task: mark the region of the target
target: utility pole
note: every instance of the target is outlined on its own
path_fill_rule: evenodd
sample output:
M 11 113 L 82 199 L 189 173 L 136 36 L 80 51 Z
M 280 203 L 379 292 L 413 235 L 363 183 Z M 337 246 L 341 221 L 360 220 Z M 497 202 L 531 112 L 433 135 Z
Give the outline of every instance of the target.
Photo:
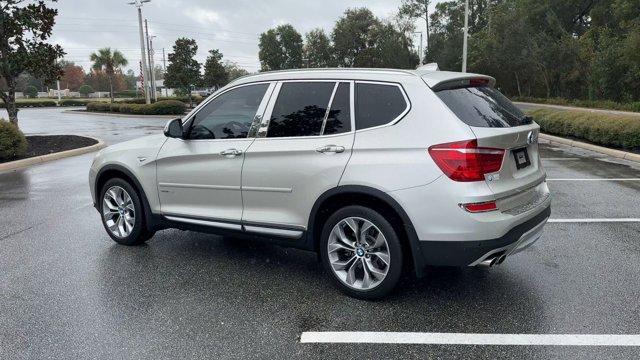
M 145 52 L 145 47 L 144 34 L 142 22 L 142 13 L 141 9 L 144 3 L 150 2 L 152 0 L 136 0 L 127 4 L 137 7 L 138 12 L 139 30 L 141 52 L 141 60 L 143 75 L 143 87 L 145 95 L 145 100 L 146 104 L 150 104 L 150 97 L 148 84 L 149 80 L 146 55 Z
M 168 96 L 168 91 L 166 85 L 164 85 L 164 79 L 166 76 L 166 61 L 165 52 L 165 48 L 162 48 L 163 67 L 163 87 L 165 91 L 165 96 Z
M 152 95 L 153 93 L 154 101 L 157 101 L 157 87 L 156 80 L 155 63 L 154 59 L 155 53 L 155 51 L 153 47 L 153 39 L 157 36 L 150 36 L 149 39 L 149 45 L 150 61 L 151 73 L 151 77 L 153 88 Z
M 430 44 L 430 40 L 429 23 L 429 13 L 428 8 L 429 4 L 429 0 L 424 0 L 425 4 L 424 3 L 425 8 L 425 12 L 426 30 L 426 45 L 425 47 L 427 52 L 428 52 Z
M 465 9 L 464 26 L 463 45 L 462 66 L 462 72 L 466 74 L 467 64 L 467 59 L 468 27 L 469 5 L 469 0 L 465 0 Z
M 147 18 L 144 22 L 146 37 L 147 46 L 148 54 L 147 52 L 148 57 L 149 71 L 150 93 L 151 98 L 154 102 L 157 99 L 156 94 L 155 78 L 154 74 L 155 72 L 153 60 L 153 52 L 151 38 L 149 35 Z
M 413 32 L 413 34 L 418 34 L 420 35 L 419 54 L 419 66 L 423 64 L 424 55 L 423 48 L 423 34 L 420 30 L 419 32 Z

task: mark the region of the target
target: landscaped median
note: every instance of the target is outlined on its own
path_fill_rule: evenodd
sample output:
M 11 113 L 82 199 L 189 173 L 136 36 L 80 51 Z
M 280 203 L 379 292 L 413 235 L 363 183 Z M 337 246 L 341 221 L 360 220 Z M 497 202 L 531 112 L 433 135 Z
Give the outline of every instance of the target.
M 56 135 L 26 136 L 15 126 L 4 120 L 0 119 L 0 171 L 12 170 L 49 161 L 82 154 L 98 150 L 106 145 L 99 139 L 90 137 L 74 135 Z
M 585 110 L 571 110 L 539 109 L 527 111 L 541 127 L 541 132 L 570 139 L 569 141 L 578 140 L 605 147 L 622 150 L 636 154 L 640 153 L 640 117 L 635 116 L 589 112 Z
M 181 115 L 185 113 L 186 105 L 184 102 L 176 100 L 164 100 L 149 104 L 117 103 L 91 102 L 87 104 L 87 111 L 100 112 L 110 112 L 141 115 Z

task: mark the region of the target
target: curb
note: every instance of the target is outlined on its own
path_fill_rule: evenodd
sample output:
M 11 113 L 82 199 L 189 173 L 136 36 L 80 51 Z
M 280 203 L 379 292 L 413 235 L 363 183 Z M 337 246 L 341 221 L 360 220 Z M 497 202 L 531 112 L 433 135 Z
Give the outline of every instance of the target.
M 611 115 L 632 116 L 640 116 L 640 112 L 629 111 L 597 108 L 580 107 L 574 106 L 565 105 L 545 104 L 539 103 L 517 102 L 513 102 L 514 104 L 519 105 L 530 106 L 534 108 L 543 109 L 552 109 L 574 111 L 583 111 L 595 113 L 603 113 Z
M 551 143 L 556 143 L 588 150 L 601 153 L 615 158 L 637 162 L 640 162 L 640 154 L 631 153 L 625 151 L 608 148 L 587 143 L 573 140 L 551 135 L 540 133 L 540 138 L 548 140 Z
M 3 163 L 0 163 L 0 171 L 8 171 L 48 162 L 69 157 L 80 155 L 96 151 L 106 147 L 106 143 L 102 140 L 94 137 L 82 135 L 78 135 L 96 140 L 98 142 L 93 145 L 44 155 Z

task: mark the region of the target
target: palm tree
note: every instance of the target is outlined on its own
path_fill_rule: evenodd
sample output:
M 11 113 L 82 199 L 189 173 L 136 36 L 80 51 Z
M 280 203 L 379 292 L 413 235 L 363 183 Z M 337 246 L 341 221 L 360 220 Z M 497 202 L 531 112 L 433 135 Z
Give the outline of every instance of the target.
M 115 71 L 128 64 L 127 60 L 121 52 L 117 50 L 111 50 L 111 48 L 103 48 L 90 55 L 90 59 L 93 63 L 93 69 L 97 71 L 104 71 L 108 77 L 110 89 L 110 97 L 112 104 L 114 100 L 113 83 L 115 79 Z

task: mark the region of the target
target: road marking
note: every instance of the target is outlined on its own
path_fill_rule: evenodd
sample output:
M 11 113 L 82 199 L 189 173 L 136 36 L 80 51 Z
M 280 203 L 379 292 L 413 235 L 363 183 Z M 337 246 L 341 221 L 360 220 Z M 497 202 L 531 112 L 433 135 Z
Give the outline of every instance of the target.
M 559 157 L 555 158 L 540 158 L 543 160 L 560 161 L 578 160 L 581 160 L 581 158 L 568 158 Z
M 548 178 L 547 181 L 640 181 L 640 178 Z
M 518 345 L 541 346 L 631 346 L 636 347 L 640 346 L 640 335 L 587 334 L 492 334 L 470 333 L 430 333 L 408 332 L 303 332 L 300 339 L 300 343 L 365 343 L 370 344 L 374 343 L 381 344 L 444 344 L 467 345 Z
M 571 219 L 567 218 L 565 219 L 559 218 L 561 219 L 549 219 L 548 222 L 551 223 L 596 223 L 617 222 L 640 222 L 640 218 L 599 218 Z

